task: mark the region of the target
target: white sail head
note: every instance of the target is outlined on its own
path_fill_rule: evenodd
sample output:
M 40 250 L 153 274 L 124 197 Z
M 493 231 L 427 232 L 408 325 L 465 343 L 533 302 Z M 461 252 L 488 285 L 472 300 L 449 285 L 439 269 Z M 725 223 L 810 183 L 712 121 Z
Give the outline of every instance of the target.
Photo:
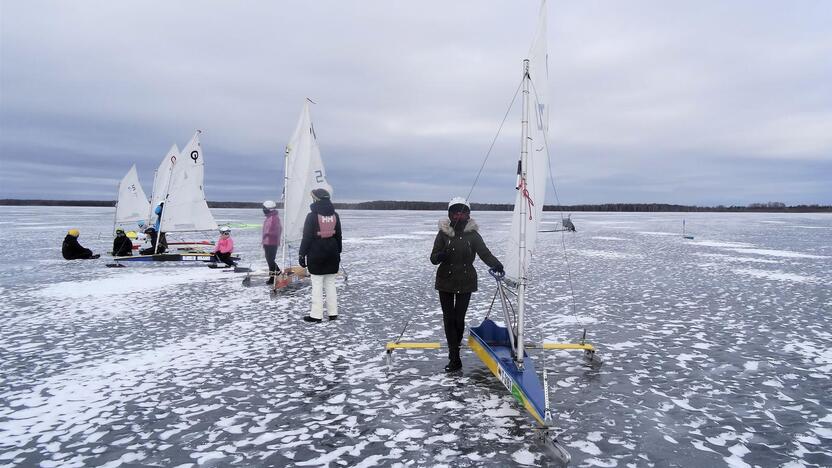
M 145 193 L 142 188 L 139 181 L 135 163 L 121 181 L 119 185 L 118 200 L 116 208 L 115 227 L 120 227 L 126 230 L 136 230 L 136 223 L 140 220 L 144 220 L 149 208 L 149 203 Z
M 206 202 L 203 186 L 204 174 L 204 159 L 199 137 L 198 130 L 179 155 L 174 159 L 164 202 L 164 208 L 162 213 L 161 230 L 165 232 L 177 232 L 211 230 L 217 230 L 217 225 Z
M 159 165 L 154 176 L 153 190 L 151 196 L 151 202 L 146 221 L 146 225 L 152 225 L 155 215 L 153 211 L 166 198 L 172 168 L 174 163 L 179 156 L 179 150 L 176 144 L 173 144 Z
M 548 132 L 548 105 L 547 96 L 548 92 L 546 5 L 545 0 L 541 5 L 537 28 L 529 55 L 529 103 L 528 150 L 525 168 L 525 186 L 517 190 L 506 256 L 505 269 L 507 278 L 515 280 L 525 277 L 535 252 L 537 236 L 541 221 L 545 199 L 548 168 L 547 136 Z M 524 216 L 526 224 L 525 233 L 525 255 L 520 259 L 521 227 Z
M 304 221 L 312 202 L 311 191 L 320 188 L 326 189 L 332 195 L 332 188 L 326 179 L 326 174 L 315 132 L 311 119 L 308 99 L 304 104 L 299 120 L 285 152 L 284 198 L 283 231 L 284 243 L 295 242 L 301 240 Z

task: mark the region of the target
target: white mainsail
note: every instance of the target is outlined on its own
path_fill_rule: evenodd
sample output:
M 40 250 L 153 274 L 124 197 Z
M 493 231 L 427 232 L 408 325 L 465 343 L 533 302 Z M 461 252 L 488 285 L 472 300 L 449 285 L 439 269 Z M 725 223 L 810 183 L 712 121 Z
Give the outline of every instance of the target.
M 199 129 L 180 154 L 173 161 L 165 197 L 160 230 L 164 232 L 176 232 L 210 230 L 217 230 L 217 225 L 206 202 L 203 188 L 204 172 L 204 160 L 199 138 Z
M 309 110 L 308 98 L 304 105 L 296 128 L 285 150 L 284 181 L 283 203 L 284 202 L 282 243 L 285 247 L 287 243 L 300 241 L 302 237 L 303 225 L 310 206 L 312 202 L 311 191 L 320 188 L 326 189 L 332 195 L 332 188 L 326 180 L 326 175 Z
M 154 176 L 154 180 L 150 206 L 146 223 L 147 225 L 151 225 L 152 221 L 155 216 L 153 212 L 158 205 L 165 200 L 167 193 L 171 172 L 173 165 L 180 153 L 176 144 L 173 144 L 159 165 Z
M 135 230 L 137 227 L 136 223 L 141 220 L 144 220 L 149 208 L 149 203 L 139 181 L 135 164 L 134 164 L 119 184 L 118 201 L 116 206 L 115 227 L 120 227 L 126 230 Z
M 546 191 L 546 181 L 548 169 L 548 153 L 546 140 L 548 131 L 548 92 L 546 2 L 542 1 L 536 33 L 529 54 L 529 78 L 528 95 L 529 109 L 524 109 L 524 115 L 528 115 L 527 132 L 524 146 L 526 154 L 520 157 L 525 160 L 522 170 L 526 177 L 518 176 L 518 184 L 506 256 L 505 271 L 508 278 L 517 281 L 527 276 L 527 271 L 535 252 L 537 235 L 541 221 Z

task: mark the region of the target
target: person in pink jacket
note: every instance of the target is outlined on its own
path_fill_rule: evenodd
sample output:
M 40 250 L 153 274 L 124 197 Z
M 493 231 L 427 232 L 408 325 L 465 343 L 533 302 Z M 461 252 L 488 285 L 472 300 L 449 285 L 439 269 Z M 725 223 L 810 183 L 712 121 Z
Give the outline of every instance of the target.
M 282 233 L 282 227 L 275 202 L 271 200 L 263 201 L 263 212 L 265 216 L 262 231 L 262 244 L 270 272 L 267 284 L 273 284 L 276 276 L 280 274 L 281 271 L 275 260 Z
M 223 226 L 219 228 L 220 237 L 216 244 L 215 248 L 213 252 L 219 261 L 223 262 L 228 266 L 236 266 L 236 264 L 231 258 L 233 251 L 233 241 L 231 237 L 231 229 L 227 226 Z

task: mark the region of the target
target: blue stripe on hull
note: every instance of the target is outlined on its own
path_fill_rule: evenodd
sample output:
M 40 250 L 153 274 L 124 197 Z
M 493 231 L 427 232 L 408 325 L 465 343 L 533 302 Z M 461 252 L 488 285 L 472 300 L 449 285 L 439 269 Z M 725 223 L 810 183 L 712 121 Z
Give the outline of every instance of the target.
M 517 400 L 541 426 L 546 426 L 545 415 L 545 393 L 541 382 L 538 376 L 533 362 L 525 352 L 524 357 L 524 370 L 518 370 L 512 358 L 508 330 L 504 327 L 499 326 L 491 320 L 485 319 L 480 326 L 469 328 L 469 345 L 479 357 Z

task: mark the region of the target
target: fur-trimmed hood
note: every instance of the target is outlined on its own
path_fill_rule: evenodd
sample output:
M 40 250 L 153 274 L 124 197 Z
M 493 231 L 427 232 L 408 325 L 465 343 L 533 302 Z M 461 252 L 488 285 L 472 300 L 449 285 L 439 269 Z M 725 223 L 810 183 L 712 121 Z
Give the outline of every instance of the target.
M 445 234 L 450 237 L 454 237 L 456 233 L 454 229 L 450 225 L 451 222 L 449 218 L 446 217 L 439 220 L 439 230 Z M 463 230 L 465 232 L 478 231 L 478 225 L 474 219 L 475 218 L 469 218 Z

